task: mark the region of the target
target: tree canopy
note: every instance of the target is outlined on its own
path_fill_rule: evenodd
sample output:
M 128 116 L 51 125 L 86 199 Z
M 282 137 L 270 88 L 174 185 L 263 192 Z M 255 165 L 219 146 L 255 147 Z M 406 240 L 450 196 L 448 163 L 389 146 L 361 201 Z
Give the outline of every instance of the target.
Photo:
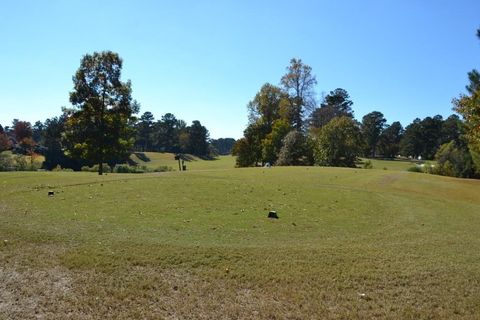
M 85 55 L 82 59 L 79 68 L 73 78 L 74 88 L 70 95 L 70 100 L 74 108 L 67 111 L 66 132 L 66 137 L 69 142 L 67 146 L 69 154 L 81 158 L 90 163 L 99 163 L 99 174 L 103 174 L 103 163 L 114 163 L 127 157 L 134 141 L 132 128 L 129 124 L 134 121 L 133 117 L 139 110 L 139 105 L 132 101 L 130 81 L 121 82 L 122 60 L 116 52 L 104 51 Z

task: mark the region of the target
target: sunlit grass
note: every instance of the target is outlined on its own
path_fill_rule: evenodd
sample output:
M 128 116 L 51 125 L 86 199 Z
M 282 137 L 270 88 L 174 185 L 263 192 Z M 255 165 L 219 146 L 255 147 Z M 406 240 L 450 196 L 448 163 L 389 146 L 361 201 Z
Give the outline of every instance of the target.
M 8 241 L 0 246 L 0 290 L 0 318 L 32 318 L 37 314 L 50 318 L 101 318 L 276 318 L 280 319 L 355 318 L 457 318 L 474 319 L 480 312 L 480 214 L 480 182 L 398 171 L 307 167 L 295 168 L 276 167 L 269 169 L 260 168 L 188 171 L 137 175 L 111 174 L 101 177 L 93 173 L 0 173 L 0 238 Z M 276 210 L 281 219 L 271 220 L 266 217 L 269 210 Z M 48 197 L 48 191 L 55 191 L 54 197 Z

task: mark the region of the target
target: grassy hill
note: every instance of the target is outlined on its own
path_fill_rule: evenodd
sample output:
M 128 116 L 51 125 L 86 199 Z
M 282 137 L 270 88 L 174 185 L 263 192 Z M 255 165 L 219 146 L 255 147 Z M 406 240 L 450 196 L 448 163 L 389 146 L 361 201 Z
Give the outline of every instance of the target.
M 288 167 L 211 170 L 194 170 L 189 171 L 137 175 L 54 172 L 0 173 L 0 300 L 0 319 L 44 317 L 50 319 L 132 318 L 203 319 L 316 319 L 320 318 L 343 319 L 389 318 L 408 319 L 476 319 L 480 313 L 480 181 L 466 180 L 398 171 L 307 167 Z M 268 210 L 276 210 L 280 218 L 276 221 L 266 218 Z M 222 169 L 231 158 L 218 161 Z
M 187 171 L 194 170 L 206 170 L 227 169 L 231 169 L 235 167 L 235 158 L 232 156 L 220 156 L 211 160 L 206 160 L 190 155 L 185 156 L 189 159 L 184 162 L 187 167 Z M 175 158 L 175 153 L 142 152 L 147 157 L 149 161 L 145 161 L 138 157 L 137 154 L 132 154 L 130 158 L 132 160 L 140 166 L 146 166 L 153 169 L 157 168 L 160 166 L 166 166 L 171 167 L 174 171 L 178 171 L 178 162 Z

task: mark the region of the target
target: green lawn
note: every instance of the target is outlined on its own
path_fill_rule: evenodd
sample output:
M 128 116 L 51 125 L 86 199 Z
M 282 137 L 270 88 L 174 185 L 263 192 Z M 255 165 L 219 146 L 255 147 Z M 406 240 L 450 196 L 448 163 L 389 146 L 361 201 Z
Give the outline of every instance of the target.
M 194 170 L 208 170 L 227 169 L 231 169 L 235 167 L 235 157 L 231 156 L 219 156 L 212 160 L 203 160 L 197 157 L 188 155 L 189 160 L 184 162 L 187 167 L 187 171 Z M 175 155 L 171 153 L 145 152 L 144 154 L 151 160 L 146 162 L 139 159 L 134 153 L 130 158 L 141 166 L 145 165 L 146 166 L 153 169 L 157 168 L 160 166 L 167 166 L 171 167 L 174 171 L 178 171 L 178 161 L 174 159 Z
M 386 160 L 374 159 L 370 159 L 362 158 L 358 166 L 362 167 L 364 162 L 368 160 L 372 163 L 374 169 L 389 170 L 402 171 L 406 171 L 410 168 L 415 166 L 419 161 L 414 160 L 398 159 Z M 426 164 L 430 164 L 435 163 L 432 161 L 427 161 Z
M 221 170 L 194 170 L 183 172 L 140 174 L 107 174 L 56 172 L 0 173 L 0 239 L 5 242 L 0 245 L 0 319 L 132 319 L 136 318 L 197 319 L 376 319 L 478 319 L 480 311 L 480 182 L 400 171 L 305 167 L 226 169 L 231 158 L 219 160 Z M 265 217 L 271 209 L 278 211 L 280 219 L 272 220 Z M 47 195 L 50 190 L 56 192 L 52 198 Z

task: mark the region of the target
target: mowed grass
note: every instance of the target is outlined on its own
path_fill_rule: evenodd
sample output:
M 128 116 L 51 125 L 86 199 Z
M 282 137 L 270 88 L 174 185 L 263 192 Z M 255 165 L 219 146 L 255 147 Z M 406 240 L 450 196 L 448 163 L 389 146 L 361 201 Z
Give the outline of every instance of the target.
M 477 319 L 480 312 L 480 181 L 466 180 L 399 171 L 300 167 L 276 167 L 271 169 L 257 168 L 194 171 L 136 175 L 50 172 L 0 174 L 0 239 L 8 241 L 0 245 L 0 319 L 135 319 L 376 319 Z M 269 210 L 277 210 L 280 220 L 271 220 L 266 217 Z M 52 198 L 47 195 L 50 189 L 56 193 Z
M 194 156 L 187 156 L 190 160 L 184 162 L 187 167 L 187 171 L 194 170 L 210 170 L 227 169 L 231 169 L 235 167 L 235 157 L 230 155 L 224 156 L 219 156 L 211 160 L 204 160 Z M 146 162 L 140 159 L 134 154 L 131 157 L 131 159 L 141 166 L 146 166 L 153 169 L 157 168 L 161 166 L 166 166 L 171 167 L 174 171 L 178 171 L 178 161 L 174 158 L 176 154 L 170 153 L 144 152 L 144 154 L 151 160 Z
M 406 171 L 410 168 L 414 167 L 420 162 L 415 160 L 399 159 L 386 160 L 380 159 L 370 159 L 362 158 L 360 162 L 356 165 L 359 167 L 362 167 L 365 161 L 369 160 L 373 166 L 372 169 L 388 170 L 399 171 Z M 428 165 L 434 163 L 433 161 L 427 161 L 426 164 Z

